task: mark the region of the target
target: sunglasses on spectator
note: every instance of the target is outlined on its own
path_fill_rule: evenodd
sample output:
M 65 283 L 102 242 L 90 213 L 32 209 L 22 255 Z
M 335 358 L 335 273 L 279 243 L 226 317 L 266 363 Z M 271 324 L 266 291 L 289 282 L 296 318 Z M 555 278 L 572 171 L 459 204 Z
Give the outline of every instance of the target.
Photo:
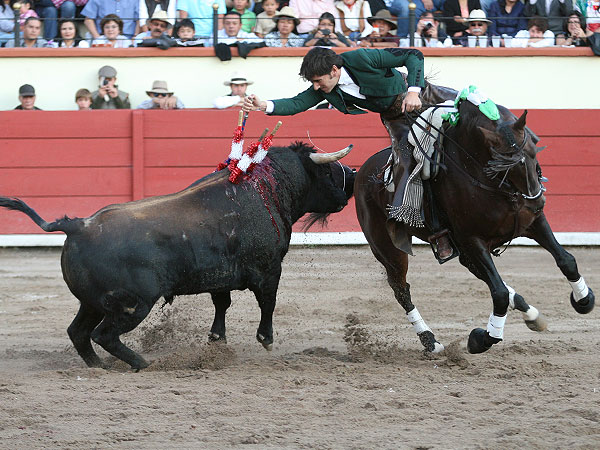
M 478 26 L 480 27 L 485 25 L 487 23 L 483 22 L 472 22 L 471 21 L 470 26 Z
M 161 93 L 152 93 L 152 96 L 156 98 L 163 97 L 167 97 L 168 95 L 169 94 Z

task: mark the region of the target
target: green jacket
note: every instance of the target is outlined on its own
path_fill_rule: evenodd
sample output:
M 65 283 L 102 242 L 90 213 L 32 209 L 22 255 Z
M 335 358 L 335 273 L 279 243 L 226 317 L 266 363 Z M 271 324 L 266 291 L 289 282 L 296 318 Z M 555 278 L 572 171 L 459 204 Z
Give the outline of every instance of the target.
M 397 48 L 375 49 L 362 48 L 340 54 L 344 61 L 344 67 L 359 87 L 359 92 L 367 98 L 355 104 L 361 108 L 376 112 L 382 112 L 382 105 L 391 106 L 398 95 L 406 92 L 407 86 L 402 76 L 394 67 L 405 66 L 408 70 L 408 86 L 425 87 L 423 54 L 418 50 Z M 352 97 L 344 93 L 337 87 L 329 93 L 325 93 L 320 90 L 315 90 L 312 86 L 293 98 L 274 100 L 274 109 L 271 115 L 293 115 L 307 110 L 326 100 L 337 109 L 345 114 L 361 114 L 366 112 L 361 109 L 357 108 L 347 102 Z

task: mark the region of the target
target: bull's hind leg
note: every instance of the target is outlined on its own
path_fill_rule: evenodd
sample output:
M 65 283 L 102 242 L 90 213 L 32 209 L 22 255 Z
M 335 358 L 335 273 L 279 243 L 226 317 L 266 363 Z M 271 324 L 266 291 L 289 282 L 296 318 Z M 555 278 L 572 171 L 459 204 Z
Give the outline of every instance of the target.
M 96 310 L 85 303 L 81 303 L 79 311 L 67 330 L 69 336 L 75 348 L 80 356 L 89 367 L 101 367 L 102 361 L 93 349 L 91 342 L 91 333 L 101 321 L 105 314 Z
M 112 292 L 104 296 L 102 303 L 105 309 L 105 316 L 102 321 L 92 333 L 92 340 L 101 346 L 109 353 L 128 364 L 135 370 L 143 369 L 149 365 L 141 356 L 123 344 L 119 338 L 122 334 L 133 330 L 148 314 L 150 310 L 150 306 L 140 298 L 137 298 L 125 292 L 122 291 L 118 292 Z
M 225 293 L 212 293 L 211 295 L 215 310 L 215 317 L 210 331 L 208 336 L 210 342 L 218 341 L 227 342 L 226 337 L 226 329 L 225 318 L 227 309 L 231 306 L 231 296 L 229 291 Z
M 578 271 L 577 264 L 575 258 L 562 247 L 557 241 L 546 219 L 544 214 L 541 214 L 528 229 L 526 235 L 536 241 L 544 248 L 549 251 L 555 260 L 557 265 L 572 287 L 572 292 L 570 297 L 572 306 L 578 313 L 583 314 L 589 313 L 594 308 L 595 298 L 593 291 L 587 285 L 585 281 Z

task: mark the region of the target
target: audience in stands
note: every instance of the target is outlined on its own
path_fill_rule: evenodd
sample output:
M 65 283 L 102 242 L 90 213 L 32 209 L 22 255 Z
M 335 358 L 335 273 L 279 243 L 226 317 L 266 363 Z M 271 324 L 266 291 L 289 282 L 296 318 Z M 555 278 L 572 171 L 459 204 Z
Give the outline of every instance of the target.
M 373 30 L 367 18 L 372 16 L 370 5 L 367 0 L 341 0 L 336 2 L 335 5 L 338 10 L 339 20 L 339 24 L 342 32 L 346 38 L 353 41 L 357 41 L 371 34 Z
M 600 0 L 574 0 L 575 9 L 581 13 L 586 19 L 587 27 L 587 31 L 596 32 L 600 32 Z
M 498 36 L 505 35 L 514 36 L 520 30 L 526 29 L 527 21 L 524 15 L 525 6 L 520 0 L 496 0 L 490 5 L 489 12 L 486 13 L 492 22 L 489 27 L 489 34 L 492 36 Z
M 175 39 L 177 46 L 183 47 L 204 46 L 204 39 L 198 38 L 195 37 L 195 28 L 194 24 L 192 20 L 186 18 L 181 20 L 176 24 L 175 29 L 173 35 Z
M 409 28 L 409 9 L 408 5 L 412 2 L 416 5 L 415 13 L 416 21 L 420 18 L 424 12 L 431 12 L 433 13 L 442 9 L 445 0 L 391 0 L 391 4 L 389 8 L 390 13 L 397 16 L 397 36 L 404 37 L 408 36 Z
M 486 16 L 484 11 L 479 9 L 472 10 L 466 22 L 468 25 L 467 30 L 458 35 L 453 38 L 454 43 L 466 47 L 487 47 L 489 38 L 488 32 L 488 28 L 491 21 Z
M 139 0 L 139 23 L 140 31 L 144 32 L 149 30 L 148 20 L 153 17 L 156 12 L 163 11 L 166 13 L 166 17 L 170 25 L 173 26 L 177 15 L 176 6 L 177 0 Z M 168 34 L 173 30 L 170 27 Z
M 360 41 L 360 46 L 365 47 L 398 47 L 400 42 L 400 37 L 390 32 L 396 30 L 397 26 L 390 13 L 388 10 L 380 10 L 374 16 L 367 18 L 368 22 L 372 25 L 373 29 L 372 33 L 368 36 Z
M 35 90 L 33 86 L 29 84 L 23 84 L 19 89 L 19 97 L 20 104 L 13 109 L 18 110 L 42 110 L 35 106 L 36 96 Z
M 91 110 L 92 98 L 92 94 L 88 89 L 82 88 L 77 91 L 75 95 L 75 101 L 78 107 L 78 111 L 87 111 Z
M 572 13 L 573 9 L 573 0 L 525 0 L 525 10 L 524 15 L 529 18 L 536 16 L 542 17 L 547 19 L 549 30 L 556 34 L 562 32 L 564 19 Z
M 221 23 L 223 20 L 226 9 L 225 0 L 177 0 L 177 11 L 178 9 L 180 19 L 189 18 L 193 21 L 195 28 L 196 36 L 204 38 L 210 38 L 213 33 L 213 4 L 216 3 L 219 5 L 217 11 L 220 23 L 219 28 L 222 28 Z
M 297 27 L 298 34 L 304 37 L 319 27 L 319 19 L 323 13 L 328 12 L 335 17 L 337 16 L 337 9 L 334 4 L 334 0 L 290 0 L 289 5 L 297 13 L 301 23 Z
M 36 9 L 40 17 L 44 18 L 44 37 L 47 41 L 57 38 L 57 19 L 59 16 L 59 11 L 61 19 L 71 19 L 75 18 L 77 6 L 84 6 L 88 0 L 36 0 Z
M 256 14 L 249 9 L 249 0 L 233 0 L 233 10 L 239 13 L 241 17 L 242 25 L 242 30 L 246 32 L 253 32 L 256 22 Z
M 117 70 L 111 66 L 104 66 L 99 69 L 98 75 L 99 79 L 99 85 L 97 90 L 92 93 L 92 109 L 130 109 L 129 93 L 119 90 L 116 82 Z
M 109 46 L 115 48 L 127 48 L 131 46 L 132 42 L 129 38 L 122 34 L 124 23 L 120 18 L 120 17 L 114 14 L 109 14 L 100 21 L 100 29 L 104 33 L 92 41 L 92 46 Z
M 61 19 L 59 22 L 59 37 L 56 39 L 48 43 L 48 47 L 61 48 L 73 48 L 77 47 L 82 48 L 89 48 L 90 44 L 86 41 L 81 39 L 79 35 L 78 36 L 77 26 L 74 19 Z
M 279 8 L 279 0 L 263 0 L 262 5 L 263 11 L 258 14 L 256 18 L 256 22 L 253 32 L 259 37 L 264 38 L 266 35 L 275 30 L 276 27 L 275 16 Z
M 452 40 L 439 26 L 439 22 L 432 12 L 427 11 L 422 14 L 417 23 L 416 31 L 414 35 L 414 47 L 432 47 L 436 48 L 451 47 L 453 44 Z M 410 42 L 408 38 L 404 38 L 400 40 L 400 47 L 410 47 Z
M 582 14 L 578 11 L 574 11 L 565 21 L 564 25 L 563 32 L 556 36 L 556 45 L 581 47 L 590 46 L 591 42 L 588 38 L 592 33 L 590 30 L 586 31 L 586 21 Z
M 8 40 L 14 38 L 14 14 L 12 9 L 10 0 L 0 0 L 0 47 L 4 46 Z
M 173 95 L 173 92 L 168 89 L 166 81 L 157 80 L 152 83 L 152 89 L 146 92 L 150 98 L 142 102 L 136 109 L 161 109 L 165 110 L 180 109 L 186 108 L 179 98 Z
M 139 34 L 139 26 L 138 22 L 139 14 L 139 0 L 120 0 L 116 1 L 110 0 L 89 0 L 81 13 L 85 18 L 84 22 L 90 33 L 93 39 L 98 39 L 101 32 L 104 32 L 102 22 L 107 16 L 122 18 L 120 28 L 121 34 L 129 38 Z
M 303 46 L 310 47 L 314 46 L 327 47 L 351 47 L 352 43 L 341 33 L 335 31 L 335 17 L 330 12 L 324 12 L 319 18 L 318 24 L 317 28 L 310 33 L 306 38 Z
M 548 29 L 548 21 L 543 17 L 534 17 L 528 21 L 527 28 L 528 29 L 519 31 L 511 41 L 511 46 L 524 48 L 527 47 L 532 47 L 536 48 L 554 46 L 555 44 L 555 36 L 553 32 Z
M 155 10 L 151 18 L 146 25 L 147 30 L 137 35 L 134 40 L 135 44 L 139 46 L 143 40 L 155 39 L 159 39 L 165 34 L 167 38 L 169 37 L 167 32 L 171 32 L 171 24 L 168 19 L 166 11 L 160 10 Z
M 293 9 L 289 6 L 285 6 L 275 14 L 276 29 L 265 36 L 265 42 L 268 47 L 302 47 L 304 44 L 304 39 L 295 34 L 294 31 L 296 27 L 300 22 L 299 18 Z
M 48 43 L 43 39 L 39 38 L 41 31 L 41 22 L 39 18 L 31 17 L 26 20 L 23 30 L 22 35 L 20 42 L 20 47 L 29 48 L 38 48 L 45 47 Z M 6 47 L 14 47 L 15 45 L 14 39 L 12 39 L 7 42 Z
M 230 78 L 222 83 L 225 85 L 230 87 L 230 93 L 227 95 L 218 97 L 213 100 L 213 105 L 215 108 L 222 109 L 234 107 L 241 107 L 244 102 L 244 99 L 247 95 L 247 87 L 253 83 L 253 81 L 249 80 L 243 72 L 233 72 Z
M 26 21 L 29 17 L 40 17 L 33 8 L 33 4 L 32 0 L 24 0 L 20 2 L 20 15 L 19 22 L 21 26 L 21 31 Z M 55 33 L 52 37 L 53 37 L 57 34 Z M 44 37 L 48 40 L 49 38 Z
M 480 0 L 445 0 L 442 10 L 442 16 L 446 18 L 446 33 L 453 38 L 460 38 L 466 32 L 469 25 L 467 21 L 472 10 L 481 10 Z
M 235 11 L 230 11 L 224 15 L 223 24 L 223 29 L 219 30 L 217 36 L 218 43 L 214 45 L 212 37 L 206 41 L 205 46 L 215 46 L 215 53 L 218 58 L 223 61 L 231 60 L 231 52 L 230 47 L 235 46 L 238 48 L 238 53 L 242 58 L 246 58 L 249 52 L 253 49 L 265 46 L 264 40 L 258 37 L 253 33 L 244 32 L 241 28 L 241 15 Z

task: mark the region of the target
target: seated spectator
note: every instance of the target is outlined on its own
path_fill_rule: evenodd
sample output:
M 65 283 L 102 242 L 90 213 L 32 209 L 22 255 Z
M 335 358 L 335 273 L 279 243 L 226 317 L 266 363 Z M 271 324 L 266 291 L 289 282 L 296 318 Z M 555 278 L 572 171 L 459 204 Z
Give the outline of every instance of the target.
M 309 34 L 304 43 L 304 46 L 309 47 L 317 46 L 324 47 L 351 47 L 352 45 L 350 41 L 341 33 L 335 33 L 335 18 L 331 13 L 325 12 L 320 16 L 317 28 L 313 32 Z
M 269 33 L 265 38 L 265 42 L 268 47 L 301 47 L 305 44 L 303 39 L 293 32 L 300 21 L 299 20 L 294 10 L 290 6 L 286 6 L 276 13 L 275 20 L 277 27 L 276 31 Z
M 554 46 L 555 44 L 555 37 L 553 32 L 548 29 L 548 21 L 542 17 L 534 17 L 528 21 L 527 30 L 522 30 L 518 32 L 512 40 L 512 47 L 519 47 L 523 48 L 528 47 L 532 47 L 536 48 Z
M 446 32 L 451 38 L 461 37 L 468 27 L 468 17 L 473 10 L 481 10 L 480 0 L 445 0 L 442 11 L 442 15 L 446 21 Z
M 35 90 L 33 86 L 28 84 L 23 84 L 19 89 L 19 97 L 20 105 L 14 108 L 14 110 L 42 110 L 35 106 L 36 96 Z
M 34 17 L 38 18 L 39 16 L 32 7 L 32 0 L 24 0 L 20 2 L 20 16 L 19 21 L 21 28 L 22 32 L 26 20 L 30 17 Z M 56 33 L 51 37 L 55 37 Z M 44 38 L 48 40 L 52 38 Z
M 249 52 L 253 49 L 266 46 L 263 39 L 259 38 L 253 33 L 245 32 L 241 30 L 241 17 L 239 13 L 235 11 L 230 11 L 224 16 L 223 25 L 223 29 L 219 30 L 217 36 L 218 42 L 214 49 L 216 54 L 222 61 L 231 60 L 231 53 L 230 46 L 237 46 L 239 55 L 243 58 L 246 58 Z M 212 39 L 209 39 L 206 46 L 213 46 Z
M 217 0 L 213 1 L 209 0 L 177 0 L 177 8 L 180 19 L 191 18 L 195 26 L 196 36 L 203 38 L 211 38 L 213 31 L 213 3 L 218 3 L 218 11 L 219 23 L 223 20 L 226 9 L 225 0 Z
M 160 39 L 164 33 L 166 38 L 171 37 L 167 34 L 167 31 L 171 32 L 171 23 L 168 21 L 166 12 L 161 10 L 156 10 L 147 24 L 147 30 L 137 35 L 134 40 L 136 46 L 139 46 L 143 40 L 156 39 Z
M 234 107 L 240 107 L 244 104 L 244 99 L 247 95 L 247 87 L 254 82 L 250 80 L 241 72 L 234 72 L 230 78 L 222 83 L 225 85 L 230 87 L 230 93 L 224 96 L 218 97 L 213 100 L 213 105 L 215 108 L 222 109 Z
M 36 0 L 36 9 L 40 17 L 44 18 L 44 38 L 47 40 L 51 40 L 57 37 L 57 20 L 60 11 L 60 17 L 63 19 L 71 19 L 75 18 L 77 6 L 84 6 L 87 0 Z
M 518 0 L 496 0 L 490 6 L 488 15 L 492 23 L 489 25 L 489 35 L 494 36 L 508 35 L 514 37 L 518 31 L 526 28 L 527 22 L 524 16 L 524 4 Z
M 279 0 L 263 0 L 262 5 L 263 11 L 258 14 L 256 18 L 256 22 L 253 32 L 259 37 L 263 38 L 270 32 L 275 30 L 276 24 L 274 18 L 279 8 Z
M 82 88 L 77 91 L 75 95 L 75 100 L 79 111 L 86 111 L 91 110 L 92 98 L 92 94 L 88 89 Z
M 117 71 L 111 66 L 104 66 L 99 69 L 98 75 L 99 79 L 99 89 L 93 92 L 92 93 L 92 109 L 130 109 L 129 94 L 123 91 L 118 90 L 118 86 L 116 84 L 116 79 Z
M 148 22 L 151 17 L 153 17 L 156 12 L 162 11 L 166 13 L 165 16 L 171 26 L 168 30 L 168 34 L 171 34 L 172 28 L 171 28 L 174 24 L 177 16 L 176 7 L 176 0 L 139 0 L 139 21 L 138 25 L 141 32 L 149 31 L 149 26 Z
M 177 46 L 183 47 L 200 46 L 204 46 L 204 39 L 200 39 L 195 37 L 195 27 L 193 21 L 189 19 L 183 19 L 177 22 L 173 35 Z
M 472 10 L 466 22 L 468 26 L 467 30 L 458 35 L 453 38 L 453 42 L 464 47 L 474 45 L 469 45 L 469 37 L 476 37 L 475 42 L 477 47 L 487 47 L 489 38 L 488 31 L 488 27 L 491 22 L 486 16 L 484 11 L 479 9 Z
M 335 3 L 339 16 L 339 23 L 343 34 L 349 39 L 353 41 L 357 41 L 371 34 L 373 30 L 371 24 L 365 19 L 372 16 L 369 3 L 365 0 L 342 0 Z
M 41 22 L 39 18 L 31 17 L 26 20 L 23 30 L 22 37 L 20 44 L 20 47 L 31 48 L 38 48 L 45 47 L 48 43 L 43 39 L 39 38 L 41 31 Z M 14 47 L 15 45 L 14 39 L 12 39 L 7 42 L 6 47 Z
M 0 0 L 0 47 L 2 47 L 12 38 L 14 38 L 14 15 L 11 4 L 11 0 Z
M 115 48 L 127 48 L 132 45 L 132 41 L 122 34 L 123 28 L 123 22 L 120 17 L 114 14 L 110 14 L 103 18 L 100 24 L 100 29 L 102 30 L 103 34 L 92 41 L 92 47 L 97 46 L 109 46 Z
M 173 96 L 173 92 L 169 91 L 167 85 L 166 81 L 157 80 L 153 82 L 152 89 L 146 92 L 150 99 L 146 100 L 139 105 L 138 105 L 137 109 L 162 109 L 164 110 L 181 109 L 185 108 L 184 104 L 175 96 Z
M 72 48 L 76 47 L 83 48 L 89 48 L 89 43 L 79 37 L 76 24 L 74 19 L 62 19 L 59 23 L 59 37 L 53 41 L 49 42 L 49 46 L 56 48 Z
M 453 45 L 452 40 L 444 31 L 439 28 L 439 21 L 437 20 L 432 12 L 426 11 L 421 16 L 418 22 L 414 38 L 414 47 L 432 47 L 436 48 L 450 47 Z M 410 42 L 408 38 L 404 38 L 400 40 L 400 47 L 410 47 Z
M 404 37 L 408 36 L 409 28 L 409 9 L 408 5 L 412 2 L 416 5 L 415 16 L 417 20 L 426 12 L 431 12 L 433 13 L 442 9 L 445 0 L 390 0 L 389 12 L 398 18 L 397 23 L 397 35 L 400 37 Z
M 120 0 L 116 1 L 96 0 L 88 0 L 86 5 L 81 14 L 86 17 L 84 22 L 90 33 L 93 39 L 97 39 L 101 36 L 99 30 L 104 33 L 102 23 L 107 16 L 125 18 L 121 22 L 120 33 L 128 38 L 131 38 L 139 33 L 139 26 L 138 22 L 139 14 L 139 0 Z
M 590 30 L 586 31 L 586 24 L 585 17 L 578 11 L 574 11 L 565 21 L 564 28 L 564 32 L 556 36 L 556 45 L 582 47 L 591 46 L 591 42 L 588 38 L 592 33 Z
M 368 36 L 360 41 L 360 47 L 398 47 L 400 42 L 400 37 L 391 33 L 391 31 L 396 29 L 397 26 L 388 10 L 380 10 L 376 15 L 368 18 L 368 22 L 373 26 L 373 32 Z
M 576 11 L 580 12 L 582 16 L 586 18 L 587 27 L 586 31 L 593 32 L 600 32 L 600 0 L 574 0 L 575 7 Z M 554 31 L 554 30 L 551 26 L 551 30 Z M 591 36 L 588 32 L 588 37 Z
M 300 23 L 297 27 L 297 31 L 300 36 L 303 37 L 317 29 L 319 25 L 319 19 L 323 13 L 327 12 L 331 14 L 335 17 L 337 16 L 337 10 L 334 4 L 334 0 L 290 0 L 289 5 L 298 15 Z
M 548 29 L 554 33 L 558 33 L 562 32 L 564 19 L 570 15 L 573 10 L 573 0 L 524 0 L 525 4 L 525 9 L 524 16 L 530 18 L 534 16 L 545 18 L 548 23 Z
M 233 0 L 233 10 L 239 13 L 241 17 L 242 25 L 242 30 L 246 32 L 253 32 L 256 22 L 256 14 L 248 9 L 249 5 L 249 0 Z

